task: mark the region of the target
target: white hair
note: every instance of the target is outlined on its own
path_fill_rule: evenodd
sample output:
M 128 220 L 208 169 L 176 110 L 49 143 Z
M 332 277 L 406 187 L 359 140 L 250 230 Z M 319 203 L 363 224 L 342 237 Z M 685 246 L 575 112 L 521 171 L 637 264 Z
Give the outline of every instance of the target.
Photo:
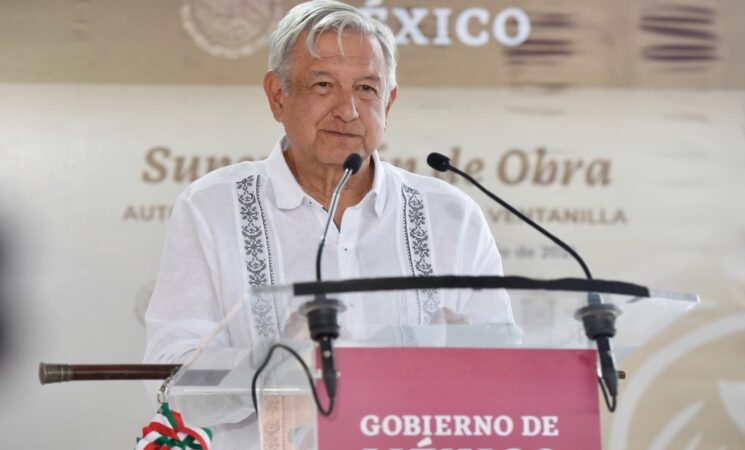
M 280 81 L 284 94 L 289 94 L 289 76 L 292 51 L 300 35 L 307 31 L 305 47 L 309 54 L 317 58 L 321 57 L 315 43 L 322 32 L 336 30 L 340 50 L 343 55 L 342 38 L 344 31 L 348 30 L 366 37 L 374 37 L 381 46 L 386 72 L 383 82 L 383 98 L 389 101 L 390 92 L 396 85 L 397 50 L 394 35 L 387 25 L 362 13 L 355 7 L 333 0 L 312 0 L 300 4 L 291 9 L 279 23 L 270 40 L 268 69 L 276 74 Z

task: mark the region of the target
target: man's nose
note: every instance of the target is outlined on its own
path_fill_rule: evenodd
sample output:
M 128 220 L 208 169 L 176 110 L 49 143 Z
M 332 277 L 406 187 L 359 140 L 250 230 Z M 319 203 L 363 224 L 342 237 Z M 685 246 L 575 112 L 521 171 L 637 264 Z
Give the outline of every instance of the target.
M 334 115 L 345 122 L 351 122 L 359 117 L 358 111 L 356 105 L 357 99 L 352 91 L 342 90 L 338 93 L 334 110 Z

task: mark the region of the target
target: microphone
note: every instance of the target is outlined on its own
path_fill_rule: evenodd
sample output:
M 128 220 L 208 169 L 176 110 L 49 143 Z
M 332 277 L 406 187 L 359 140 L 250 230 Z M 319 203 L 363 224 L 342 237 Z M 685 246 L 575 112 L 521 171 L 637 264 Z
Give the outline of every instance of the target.
M 588 306 L 582 308 L 576 312 L 575 316 L 578 320 L 582 320 L 587 337 L 597 343 L 602 375 L 599 379 L 608 408 L 612 413 L 615 409 L 617 392 L 618 377 L 610 339 L 616 335 L 615 318 L 622 313 L 619 307 L 611 304 L 604 304 L 602 298 L 599 293 L 588 293 Z M 577 252 L 563 241 L 535 222 L 508 203 L 489 191 L 471 176 L 450 164 L 450 159 L 439 153 L 433 152 L 428 155 L 427 160 L 428 165 L 439 172 L 451 171 L 461 176 L 473 184 L 486 195 L 538 231 L 567 252 L 578 262 L 587 278 L 591 280 L 592 275 L 587 265 Z M 612 403 L 607 400 L 606 387 L 612 399 Z
M 307 302 L 301 307 L 300 311 L 307 319 L 311 338 L 318 343 L 320 350 L 323 380 L 330 402 L 329 415 L 333 407 L 333 403 L 336 392 L 337 373 L 335 365 L 333 342 L 339 335 L 338 313 L 344 311 L 345 307 L 339 300 L 328 298 L 324 295 L 316 295 L 312 301 Z M 333 220 L 342 188 L 351 176 L 358 172 L 362 164 L 362 159 L 359 154 L 353 153 L 346 158 L 343 165 L 344 173 L 333 193 L 329 207 L 327 220 L 319 242 L 316 259 L 316 275 L 317 281 L 321 282 L 321 263 L 323 250 L 330 225 Z
M 343 166 L 345 170 L 351 170 L 351 174 L 353 175 L 357 173 L 361 167 L 362 163 L 362 159 L 360 155 L 355 153 L 351 153 L 345 160 Z

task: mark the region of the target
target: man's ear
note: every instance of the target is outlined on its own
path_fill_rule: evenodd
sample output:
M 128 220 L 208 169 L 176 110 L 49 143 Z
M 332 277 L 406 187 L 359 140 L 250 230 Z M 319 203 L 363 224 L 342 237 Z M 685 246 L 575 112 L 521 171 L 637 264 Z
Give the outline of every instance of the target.
M 279 122 L 283 122 L 283 113 L 284 95 L 280 81 L 277 75 L 271 71 L 267 71 L 264 77 L 263 85 L 269 104 L 275 119 Z
M 390 110 L 397 97 L 397 87 L 394 87 L 391 91 L 389 95 L 389 99 L 385 109 L 385 115 L 387 119 L 387 117 Z

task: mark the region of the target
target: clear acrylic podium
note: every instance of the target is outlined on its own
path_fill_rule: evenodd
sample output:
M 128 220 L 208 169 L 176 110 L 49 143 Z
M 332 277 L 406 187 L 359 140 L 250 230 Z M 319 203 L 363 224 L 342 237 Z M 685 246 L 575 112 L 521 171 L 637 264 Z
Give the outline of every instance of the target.
M 295 312 L 315 294 L 323 293 L 344 303 L 346 310 L 340 314 L 341 336 L 336 342 L 339 371 L 339 404 L 348 407 L 366 395 L 345 394 L 345 381 L 352 386 L 351 369 L 345 372 L 343 359 L 349 354 L 363 355 L 381 349 L 406 349 L 402 361 L 426 354 L 430 365 L 446 376 L 457 373 L 468 358 L 500 358 L 505 367 L 512 367 L 509 358 L 537 350 L 551 351 L 542 354 L 534 371 L 548 373 L 553 380 L 551 360 L 545 355 L 591 355 L 589 378 L 596 377 L 594 343 L 587 338 L 581 321 L 575 318 L 575 312 L 588 304 L 588 292 L 599 293 L 604 303 L 617 305 L 623 311 L 616 321 L 617 333 L 613 342 L 618 367 L 622 369 L 624 359 L 700 302 L 695 295 L 658 291 L 627 283 L 570 279 L 560 280 L 534 280 L 516 277 L 430 277 L 309 283 L 254 289 L 250 298 L 242 299 L 227 316 L 223 331 L 215 333 L 202 344 L 200 352 L 174 376 L 170 396 L 189 420 L 196 425 L 210 425 L 224 420 L 230 422 L 254 413 L 251 397 L 251 380 L 271 343 L 279 341 L 297 350 L 311 368 L 315 367 L 315 345 L 308 337 L 304 318 Z M 318 427 L 323 418 L 318 417 L 306 376 L 298 362 L 283 352 L 276 352 L 261 377 L 258 391 L 258 428 L 263 449 L 326 449 L 346 448 L 326 438 L 320 445 Z M 452 448 L 435 442 L 424 434 L 396 448 Z M 362 375 L 374 372 L 385 378 L 390 366 L 383 364 L 373 367 L 362 367 Z M 412 400 L 404 395 L 394 410 L 415 410 Z M 219 336 L 230 335 L 229 347 L 215 345 Z M 395 418 L 388 426 L 389 430 L 398 427 L 400 436 L 407 434 Z M 511 382 L 496 368 L 494 375 L 503 385 Z M 275 336 L 267 336 L 266 329 L 267 319 L 275 326 Z M 588 404 L 598 406 L 596 383 Z M 516 384 L 524 387 L 527 380 L 518 373 Z M 380 386 L 379 380 L 369 385 L 368 391 Z M 333 415 L 343 415 L 345 410 L 340 406 Z M 319 387 L 320 398 L 325 402 L 325 391 Z M 507 448 L 497 442 L 489 448 Z M 448 392 L 439 391 L 434 395 L 446 397 Z M 332 422 L 323 426 L 334 431 Z M 496 421 L 490 431 L 498 431 Z M 472 431 L 462 426 L 461 433 Z M 599 421 L 594 432 L 599 435 Z

